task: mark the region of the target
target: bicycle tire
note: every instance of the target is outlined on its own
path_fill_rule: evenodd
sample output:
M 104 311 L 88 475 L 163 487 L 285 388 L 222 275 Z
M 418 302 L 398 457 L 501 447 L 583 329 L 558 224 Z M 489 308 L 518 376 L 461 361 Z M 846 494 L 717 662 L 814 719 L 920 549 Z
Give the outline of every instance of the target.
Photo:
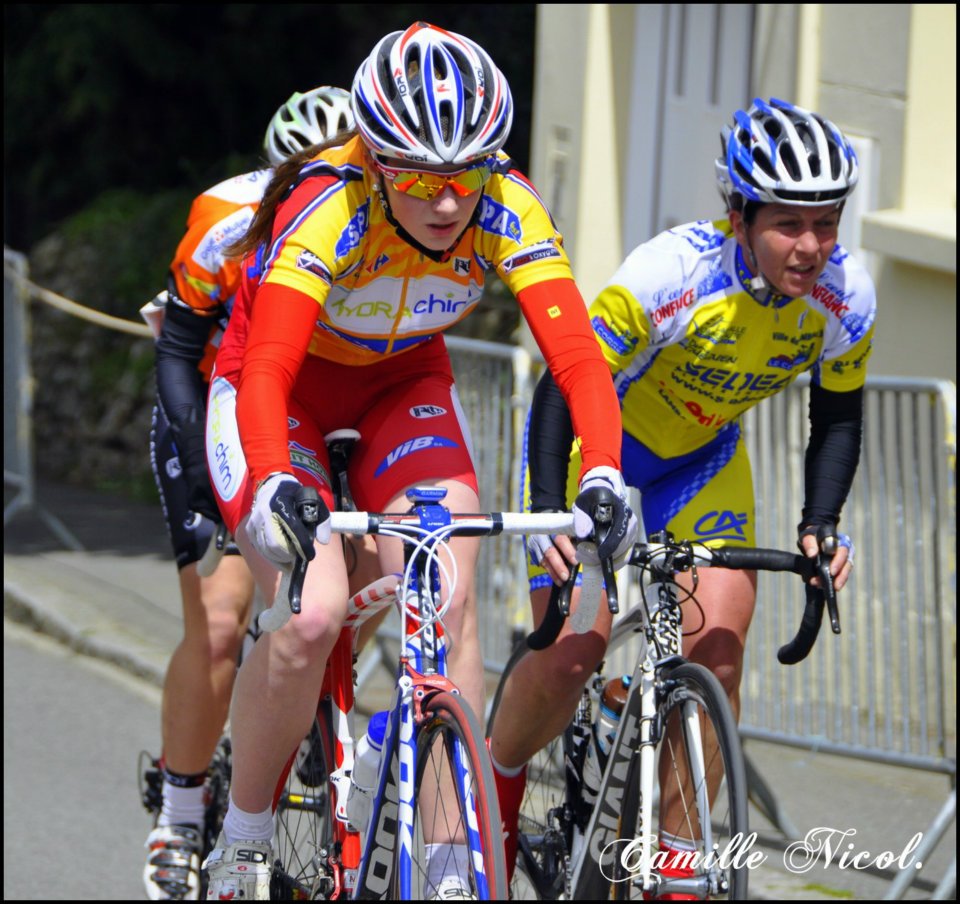
M 332 744 L 324 725 L 328 720 L 314 716 L 311 728 L 286 768 L 282 787 L 277 802 L 275 818 L 275 858 L 271 884 L 271 900 L 314 899 L 321 896 L 328 876 L 323 867 L 326 857 L 322 852 L 332 850 L 334 832 L 329 781 Z
M 689 707 L 701 728 L 709 725 L 705 754 L 707 770 L 714 769 L 719 782 L 707 816 L 713 835 L 712 848 L 719 854 L 729 848 L 738 831 L 744 840 L 748 837 L 747 790 L 744 761 L 735 720 L 726 695 L 716 675 L 697 663 L 682 663 L 662 675 L 664 689 L 658 704 L 658 722 L 664 728 L 658 746 L 659 758 L 668 757 L 666 771 L 661 761 L 660 801 L 674 793 L 681 798 L 680 807 L 674 808 L 673 825 L 662 825 L 658 806 L 654 811 L 654 826 L 646 831 L 656 833 L 658 829 L 682 837 L 699 837 L 699 827 L 705 820 L 689 782 L 681 777 L 691 741 L 686 732 L 678 732 L 680 741 L 675 746 L 668 735 L 670 727 L 677 725 L 681 707 Z M 709 871 L 714 888 L 708 895 L 711 900 L 744 900 L 747 895 L 748 868 L 738 862 L 727 863 L 722 861 Z M 639 837 L 643 829 L 638 823 L 640 812 L 639 757 L 634 755 L 623 800 L 620 839 L 632 840 Z M 615 873 L 614 895 L 617 900 L 643 899 L 639 884 L 618 858 Z M 698 843 L 701 865 L 705 853 L 702 838 Z M 696 877 L 709 875 L 703 868 L 697 868 Z
M 560 826 L 560 814 L 569 814 L 564 747 L 564 735 L 559 735 L 538 751 L 527 764 L 527 776 L 519 815 L 517 858 L 510 884 L 510 897 L 514 900 L 555 900 L 564 894 L 568 859 L 571 841 L 569 827 Z M 505 684 L 516 665 L 529 652 L 525 642 L 520 642 L 504 668 L 494 694 L 487 726 L 488 737 L 492 729 Z
M 424 720 L 418 729 L 413 809 L 412 858 L 413 899 L 426 899 L 437 892 L 428 881 L 424 827 L 438 826 L 456 840 L 465 841 L 467 828 L 470 824 L 478 837 L 488 893 L 483 894 L 478 880 L 473 857 L 468 857 L 467 874 L 460 879 L 477 899 L 502 900 L 509 896 L 499 808 L 491 763 L 477 720 L 466 701 L 457 694 L 440 691 L 424 703 Z M 393 873 L 391 899 L 400 900 L 400 865 L 397 861 Z M 464 776 L 459 783 L 454 780 L 451 766 L 458 748 Z M 476 820 L 469 821 L 465 811 L 467 794 L 476 804 Z M 427 789 L 441 786 L 448 787 L 452 784 L 456 793 L 434 794 Z M 439 874 L 446 875 L 454 871 L 455 865 L 449 857 Z M 442 744 L 442 753 L 437 754 L 437 744 Z

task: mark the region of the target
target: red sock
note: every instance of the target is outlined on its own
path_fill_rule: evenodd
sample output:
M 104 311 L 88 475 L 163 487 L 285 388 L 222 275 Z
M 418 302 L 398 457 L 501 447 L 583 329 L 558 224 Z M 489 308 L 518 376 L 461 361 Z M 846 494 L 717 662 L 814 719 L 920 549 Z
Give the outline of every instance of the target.
M 678 850 L 668 847 L 661 842 L 660 851 L 668 854 L 664 860 L 664 864 L 659 871 L 660 875 L 665 878 L 692 878 L 695 874 L 695 870 L 688 865 L 691 859 L 691 852 Z M 697 900 L 697 895 L 670 893 L 665 893 L 656 900 Z
M 508 879 L 508 883 L 512 881 L 518 849 L 518 827 L 519 815 L 524 795 L 527 770 L 526 766 L 515 776 L 503 776 L 494 760 L 493 767 L 496 788 L 501 814 Z M 489 738 L 487 742 L 489 748 Z

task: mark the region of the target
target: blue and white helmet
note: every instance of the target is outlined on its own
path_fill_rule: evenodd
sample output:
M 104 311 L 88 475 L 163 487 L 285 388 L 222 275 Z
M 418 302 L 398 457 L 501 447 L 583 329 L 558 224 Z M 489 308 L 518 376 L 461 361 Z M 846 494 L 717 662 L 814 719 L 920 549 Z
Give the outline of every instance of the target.
M 352 88 L 353 111 L 360 134 L 367 147 L 375 153 L 432 166 L 468 163 L 494 154 L 506 141 L 512 124 L 513 106 L 508 82 L 486 52 L 470 39 L 420 21 L 404 30 L 385 35 L 357 71 Z
M 729 208 L 734 196 L 739 195 L 745 202 L 776 203 L 803 206 L 823 205 L 843 200 L 853 191 L 858 179 L 858 159 L 849 142 L 835 125 L 818 115 L 784 101 L 771 98 L 768 103 L 756 98 L 749 110 L 735 112 L 733 128 L 725 125 L 721 133 L 722 156 L 715 161 L 715 170 L 719 189 Z
M 353 116 L 350 105 L 350 94 L 342 88 L 323 86 L 304 93 L 295 92 L 275 113 L 268 127 L 264 141 L 264 146 L 270 165 L 277 166 L 288 157 L 313 145 L 334 137 L 337 133 L 354 128 Z

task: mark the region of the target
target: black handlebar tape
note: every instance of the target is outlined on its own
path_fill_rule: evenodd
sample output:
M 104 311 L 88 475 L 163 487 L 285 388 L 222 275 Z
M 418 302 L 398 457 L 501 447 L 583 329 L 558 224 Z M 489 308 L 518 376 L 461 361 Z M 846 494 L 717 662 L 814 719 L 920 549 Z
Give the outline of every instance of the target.
M 822 621 L 824 602 L 823 594 L 819 589 L 808 584 L 805 588 L 806 592 L 806 603 L 800 627 L 794 639 L 780 648 L 777 654 L 778 661 L 782 664 L 788 665 L 797 664 L 808 656 L 817 638 Z
M 539 626 L 527 636 L 526 643 L 529 649 L 537 651 L 545 649 L 555 641 L 569 612 L 571 597 L 579 567 L 579 563 L 575 563 L 570 569 L 568 580 L 562 585 L 552 585 L 551 592 L 545 614 Z

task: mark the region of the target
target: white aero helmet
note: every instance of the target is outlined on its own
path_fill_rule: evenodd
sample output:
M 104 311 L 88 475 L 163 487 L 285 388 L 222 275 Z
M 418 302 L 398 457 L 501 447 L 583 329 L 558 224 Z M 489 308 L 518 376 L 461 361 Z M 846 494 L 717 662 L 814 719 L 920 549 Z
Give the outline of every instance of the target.
M 842 201 L 853 191 L 858 179 L 858 162 L 853 148 L 837 127 L 822 117 L 784 101 L 771 98 L 768 103 L 756 98 L 748 111 L 735 112 L 733 128 L 725 125 L 721 133 L 722 156 L 715 161 L 715 169 L 719 190 L 730 208 L 732 196 L 740 195 L 745 202 L 780 203 L 802 206 L 822 205 Z
M 305 93 L 295 92 L 277 111 L 269 124 L 264 141 L 265 150 L 270 163 L 276 166 L 295 153 L 333 137 L 339 132 L 352 129 L 354 125 L 349 92 L 337 87 L 322 86 Z
M 493 154 L 503 146 L 512 125 L 513 105 L 508 82 L 487 53 L 471 39 L 419 21 L 403 32 L 398 31 L 384 36 L 357 71 L 352 88 L 353 109 L 359 131 L 367 147 L 375 153 L 432 166 L 468 163 Z

